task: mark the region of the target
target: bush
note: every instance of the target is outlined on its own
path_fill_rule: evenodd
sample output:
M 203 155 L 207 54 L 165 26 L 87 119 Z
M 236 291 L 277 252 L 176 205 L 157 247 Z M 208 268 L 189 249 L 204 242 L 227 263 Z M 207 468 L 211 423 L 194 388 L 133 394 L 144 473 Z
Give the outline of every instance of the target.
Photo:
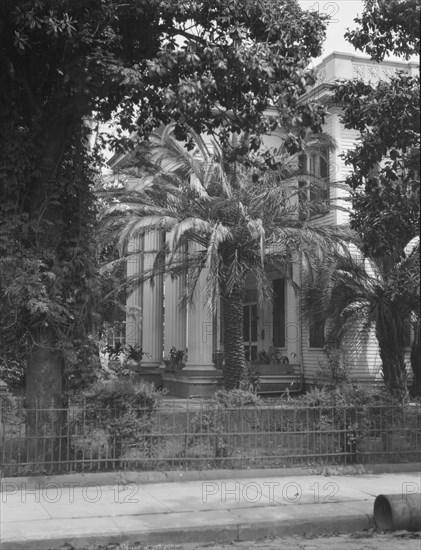
M 23 357 L 17 357 L 16 354 L 12 355 L 11 353 L 0 353 L 0 380 L 2 380 L 6 383 L 9 388 L 14 389 L 18 388 L 23 386 L 24 380 L 26 363 Z
M 63 390 L 69 395 L 82 391 L 94 383 L 101 375 L 102 370 L 100 361 L 98 344 L 93 338 L 87 337 L 88 338 L 79 339 L 63 346 L 63 353 L 65 361 L 65 377 L 66 383 Z
M 316 373 L 316 380 L 321 381 L 316 385 L 321 386 L 328 386 L 334 388 L 341 386 L 350 382 L 349 375 L 350 369 L 345 360 L 343 350 L 329 346 L 325 346 L 323 350 L 326 356 L 327 363 L 319 362 L 319 368 Z
M 347 382 L 336 387 L 326 386 L 316 386 L 312 388 L 305 394 L 299 397 L 298 401 L 305 406 L 318 407 L 354 407 L 358 408 L 379 405 L 396 405 L 400 403 L 388 392 L 386 388 L 360 384 L 351 382 Z
M 197 440 L 194 434 L 199 433 L 209 435 L 209 443 L 212 447 L 214 460 L 213 467 L 223 466 L 225 459 L 230 457 L 235 448 L 234 436 L 226 434 L 246 429 L 253 423 L 259 420 L 260 405 L 262 401 L 255 393 L 240 389 L 228 390 L 218 390 L 207 403 L 207 407 L 199 413 L 192 415 L 190 427 L 193 435 L 189 437 L 186 443 L 186 449 L 193 450 L 201 438 Z M 236 467 L 232 460 L 228 462 L 230 467 Z
M 298 402 L 304 406 L 318 408 L 319 412 L 315 426 L 316 431 L 329 429 L 338 431 L 340 450 L 348 455 L 348 462 L 356 461 L 359 443 L 373 431 L 377 433 L 382 430 L 386 430 L 391 427 L 394 416 L 392 407 L 401 404 L 383 387 L 376 387 L 348 382 L 336 387 L 314 387 L 304 395 L 298 398 Z M 385 409 L 376 407 L 385 406 Z
M 12 412 L 16 410 L 18 405 L 18 401 L 16 397 L 11 393 L 9 389 L 3 390 L 0 396 L 0 413 L 4 414 Z
M 163 392 L 156 390 L 152 384 L 144 382 L 135 383 L 131 380 L 125 379 L 100 380 L 93 384 L 91 388 L 85 392 L 81 402 L 83 415 L 77 417 L 74 423 L 74 432 L 82 434 L 77 438 L 75 438 L 73 446 L 74 450 L 84 451 L 85 446 L 92 452 L 92 441 L 101 441 L 101 444 L 95 445 L 96 458 L 103 458 L 107 455 L 116 459 L 124 457 L 125 452 L 131 447 L 138 445 L 148 447 L 147 452 L 150 457 L 153 452 L 153 443 L 151 433 L 156 413 L 162 402 Z
M 108 411 L 112 409 L 123 411 L 129 408 L 133 408 L 144 409 L 153 412 L 161 405 L 163 393 L 156 390 L 153 384 L 145 382 L 140 382 L 134 383 L 132 380 L 122 379 L 100 380 L 93 384 L 91 388 L 84 393 L 86 399 L 87 409 L 92 406 L 98 410 Z
M 210 403 L 215 406 L 222 405 L 227 408 L 232 408 L 261 405 L 262 401 L 260 397 L 256 393 L 246 390 L 240 389 L 236 389 L 228 391 L 221 389 L 216 392 L 213 397 Z

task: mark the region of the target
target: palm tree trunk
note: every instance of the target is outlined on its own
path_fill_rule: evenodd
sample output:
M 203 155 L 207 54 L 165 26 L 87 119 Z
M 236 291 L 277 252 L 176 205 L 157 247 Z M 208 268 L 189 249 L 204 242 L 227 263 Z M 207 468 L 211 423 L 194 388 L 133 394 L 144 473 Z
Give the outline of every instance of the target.
M 421 326 L 420 319 L 418 319 L 415 325 L 414 336 L 414 340 L 412 344 L 411 357 L 411 365 L 413 372 L 413 378 L 411 390 L 411 394 L 414 396 L 421 396 L 421 373 L 420 350 L 420 332 Z
M 223 370 L 223 382 L 225 390 L 231 390 L 239 387 L 245 368 L 245 359 L 243 339 L 243 292 L 242 288 L 237 287 L 227 295 L 223 295 L 224 303 L 224 326 L 225 338 L 224 342 L 225 356 L 225 366 Z
M 382 364 L 383 377 L 386 386 L 391 393 L 403 399 L 407 396 L 408 392 L 406 377 L 406 373 L 404 356 L 403 339 L 398 337 L 399 331 L 397 327 L 392 326 L 393 320 L 389 323 L 382 323 L 382 327 L 376 326 L 376 335 L 379 345 L 379 351 Z

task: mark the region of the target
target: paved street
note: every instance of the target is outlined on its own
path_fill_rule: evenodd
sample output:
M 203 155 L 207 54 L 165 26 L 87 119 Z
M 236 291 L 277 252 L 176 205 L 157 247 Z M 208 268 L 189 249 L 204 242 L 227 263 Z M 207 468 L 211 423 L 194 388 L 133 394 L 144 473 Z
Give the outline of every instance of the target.
M 282 538 L 263 539 L 254 541 L 234 542 L 222 544 L 213 543 L 201 544 L 173 544 L 144 545 L 132 544 L 99 546 L 95 548 L 90 546 L 85 550 L 124 550 L 396 550 L 400 549 L 407 550 L 420 550 L 421 546 L 420 533 L 401 532 L 386 534 L 380 534 L 373 531 L 355 532 L 351 535 L 347 534 L 332 536 L 309 538 L 295 536 Z M 72 550 L 72 546 L 61 546 L 51 550 Z
M 175 546 L 166 550 L 195 550 L 200 548 L 200 550 L 235 550 L 397 550 L 401 548 L 405 550 L 420 550 L 421 546 L 420 534 L 407 534 L 402 535 L 382 534 L 376 534 L 358 533 L 355 535 L 342 535 L 325 537 L 309 538 L 297 537 L 275 538 L 271 540 L 263 540 L 243 542 L 235 542 L 231 544 L 220 545 L 192 546 L 183 546 L 183 548 Z

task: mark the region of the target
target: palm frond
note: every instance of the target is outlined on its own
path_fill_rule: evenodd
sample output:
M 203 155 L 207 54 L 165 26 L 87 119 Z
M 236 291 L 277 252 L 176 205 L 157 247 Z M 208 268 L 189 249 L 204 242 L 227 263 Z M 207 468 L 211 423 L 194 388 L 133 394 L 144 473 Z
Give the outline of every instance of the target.
M 192 131 L 193 152 L 189 152 L 184 145 L 174 138 L 174 125 L 170 125 L 151 136 L 147 158 L 148 168 L 142 178 L 140 169 L 129 177 L 140 177 L 135 189 L 120 190 L 103 215 L 104 227 L 119 234 L 118 249 L 123 253 L 131 239 L 138 235 L 144 235 L 151 231 L 166 231 L 166 245 L 156 253 L 153 269 L 142 276 L 144 280 L 163 270 L 173 276 L 179 276 L 188 267 L 184 296 L 185 300 L 192 300 L 202 269 L 207 269 L 206 288 L 211 304 L 215 304 L 216 294 L 222 290 L 227 296 L 243 287 L 245 275 L 251 273 L 256 281 L 260 301 L 271 296 L 271 283 L 267 276 L 267 268 L 274 266 L 283 276 L 290 277 L 292 263 L 298 260 L 310 266 L 316 257 L 322 261 L 334 258 L 350 239 L 349 228 L 316 227 L 298 219 L 296 194 L 298 166 L 298 155 L 290 155 L 282 145 L 278 152 L 283 161 L 279 170 L 260 172 L 258 178 L 251 167 L 237 163 L 227 163 L 220 145 L 216 142 L 208 143 Z M 304 153 L 323 152 L 335 148 L 330 136 L 310 136 L 304 140 Z M 188 242 L 190 251 L 185 262 L 178 260 Z M 320 183 L 316 177 L 308 173 L 308 185 L 316 185 Z M 191 254 L 191 243 L 197 243 L 202 249 Z

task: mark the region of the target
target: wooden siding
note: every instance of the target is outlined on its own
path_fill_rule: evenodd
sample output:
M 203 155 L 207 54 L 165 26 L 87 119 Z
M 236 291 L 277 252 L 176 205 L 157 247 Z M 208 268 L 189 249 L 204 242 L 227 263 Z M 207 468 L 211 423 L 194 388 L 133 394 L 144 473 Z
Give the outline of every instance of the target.
M 381 369 L 381 361 L 378 350 L 378 344 L 373 329 L 364 334 L 356 327 L 346 334 L 342 345 L 342 349 L 344 353 L 344 360 L 351 379 L 362 381 L 369 380 L 382 380 Z
M 348 371 L 350 379 L 361 382 L 376 381 L 382 382 L 381 369 L 381 361 L 378 352 L 378 347 L 376 338 L 372 331 L 362 338 L 356 331 L 353 331 L 346 335 L 342 347 L 344 354 L 344 361 Z M 326 355 L 322 349 L 310 348 L 309 343 L 309 338 L 308 323 L 304 323 L 303 330 L 303 371 L 306 384 L 311 384 L 317 382 L 318 374 L 322 367 L 328 367 L 328 360 Z
M 344 153 L 355 148 L 356 142 L 359 135 L 358 131 L 345 129 L 340 122 L 338 125 L 340 129 L 339 137 L 340 149 L 341 153 Z M 352 167 L 345 165 L 344 159 L 338 156 L 338 175 L 339 181 L 345 183 L 346 177 L 352 173 Z M 336 220 L 339 225 L 348 223 L 349 219 L 349 214 L 341 209 L 337 210 L 337 216 Z M 349 202 L 345 200 L 337 200 L 337 204 L 339 208 L 350 209 L 351 206 Z M 345 197 L 349 196 L 346 191 L 338 189 L 337 192 L 337 198 Z M 335 116 L 339 118 L 339 114 Z
M 301 326 L 302 338 L 302 366 L 305 383 L 313 383 L 317 378 L 317 374 L 318 372 L 326 361 L 326 356 L 322 349 L 314 348 L 310 348 L 309 343 L 309 331 L 308 322 L 304 321 Z

